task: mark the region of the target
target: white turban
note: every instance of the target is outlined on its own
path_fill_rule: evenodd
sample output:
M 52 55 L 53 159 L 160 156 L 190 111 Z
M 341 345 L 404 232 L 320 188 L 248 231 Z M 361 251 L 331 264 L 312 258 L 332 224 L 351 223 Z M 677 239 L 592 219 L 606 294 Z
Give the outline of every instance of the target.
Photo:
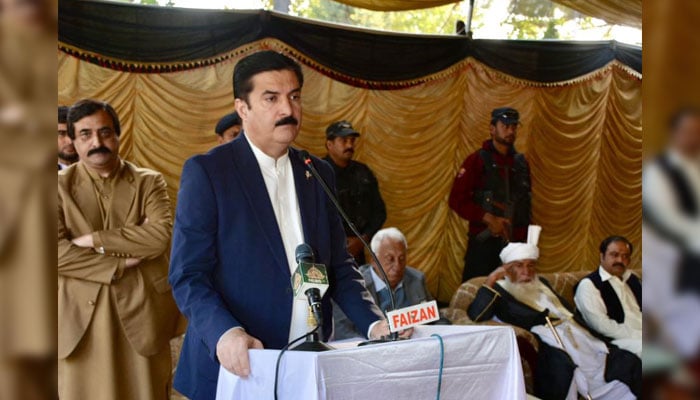
M 510 242 L 500 253 L 500 257 L 501 261 L 505 264 L 515 261 L 519 260 L 532 259 L 537 260 L 539 256 L 539 250 L 537 246 L 532 244 L 524 243 L 518 243 Z

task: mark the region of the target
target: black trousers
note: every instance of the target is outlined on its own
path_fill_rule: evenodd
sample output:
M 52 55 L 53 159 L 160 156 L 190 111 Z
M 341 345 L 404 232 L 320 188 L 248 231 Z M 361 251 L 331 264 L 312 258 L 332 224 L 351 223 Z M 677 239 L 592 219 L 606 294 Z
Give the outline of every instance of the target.
M 475 235 L 469 235 L 467 249 L 464 259 L 464 268 L 462 278 L 462 283 L 474 277 L 483 276 L 488 276 L 494 270 L 502 264 L 499 255 L 501 251 L 507 243 L 498 237 L 490 237 L 483 241 L 479 241 Z

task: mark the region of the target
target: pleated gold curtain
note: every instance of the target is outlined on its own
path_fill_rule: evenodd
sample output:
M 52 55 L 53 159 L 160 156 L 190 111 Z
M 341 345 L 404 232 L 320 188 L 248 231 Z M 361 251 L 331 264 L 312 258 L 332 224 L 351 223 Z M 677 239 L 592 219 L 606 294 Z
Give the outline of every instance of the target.
M 604 20 L 610 24 L 619 24 L 641 28 L 642 24 L 642 0 L 551 0 L 554 2 L 573 9 L 583 14 Z M 467 0 L 335 0 L 354 7 L 358 7 L 378 11 L 402 11 L 435 7 Z M 478 8 L 480 4 L 483 0 L 475 0 L 475 8 Z
M 616 62 L 575 81 L 545 85 L 519 80 L 492 69 L 470 58 L 418 85 L 400 90 L 367 90 L 335 81 L 311 68 L 304 66 L 303 123 L 296 145 L 322 157 L 325 153 L 325 127 L 335 120 L 348 119 L 362 134 L 357 146 L 356 159 L 368 164 L 377 176 L 389 216 L 384 226 L 396 226 L 406 234 L 409 243 L 408 264 L 425 271 L 431 293 L 447 303 L 460 283 L 468 224 L 449 209 L 447 202 L 452 182 L 461 162 L 487 139 L 490 109 L 507 105 L 520 109 L 522 121 L 516 146 L 526 154 L 532 168 L 534 221 L 542 226 L 540 272 L 591 270 L 598 265 L 597 245 L 609 234 L 625 234 L 634 244 L 633 265 L 641 266 L 641 170 L 642 148 L 641 107 L 641 77 Z M 123 123 L 120 154 L 128 160 L 164 173 L 174 207 L 181 169 L 186 158 L 206 151 L 216 144 L 213 128 L 220 117 L 233 109 L 231 78 L 234 65 L 241 55 L 222 63 L 176 73 L 144 74 L 120 72 L 88 63 L 58 51 L 59 104 L 69 104 L 83 97 L 102 98 L 115 106 Z M 245 46 L 251 51 L 270 47 L 298 54 L 281 42 L 269 40 Z
M 642 0 L 589 0 L 585 1 L 575 0 L 551 0 L 554 2 L 569 7 L 586 15 L 605 20 L 608 24 L 616 24 L 642 28 Z

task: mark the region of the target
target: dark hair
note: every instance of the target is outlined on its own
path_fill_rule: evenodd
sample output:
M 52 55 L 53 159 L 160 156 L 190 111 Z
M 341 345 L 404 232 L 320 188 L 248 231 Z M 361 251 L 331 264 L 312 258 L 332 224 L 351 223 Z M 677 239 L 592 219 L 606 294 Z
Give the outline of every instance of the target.
M 669 119 L 668 124 L 668 129 L 671 134 L 675 133 L 678 128 L 683 120 L 687 117 L 700 117 L 700 107 L 690 105 L 686 105 L 681 107 L 673 113 Z
M 68 106 L 58 106 L 58 123 L 65 124 L 67 121 L 67 116 L 69 108 Z
M 120 125 L 118 115 L 112 106 L 106 102 L 89 99 L 82 99 L 72 105 L 68 111 L 67 118 L 67 128 L 69 137 L 73 140 L 75 140 L 75 131 L 74 123 L 82 119 L 83 118 L 94 114 L 101 110 L 106 111 L 111 116 L 115 133 L 117 137 L 120 135 Z
M 248 104 L 248 97 L 253 89 L 252 77 L 263 72 L 272 71 L 289 70 L 296 74 L 300 89 L 303 85 L 303 76 L 300 65 L 295 61 L 283 54 L 269 50 L 254 53 L 245 57 L 238 62 L 234 68 L 233 77 L 233 88 L 234 98 L 243 100 Z
M 633 246 L 629 240 L 622 236 L 617 235 L 613 235 L 606 238 L 601 242 L 599 250 L 601 254 L 605 254 L 610 244 L 614 242 L 622 242 L 626 243 L 629 248 L 631 256 L 633 250 Z

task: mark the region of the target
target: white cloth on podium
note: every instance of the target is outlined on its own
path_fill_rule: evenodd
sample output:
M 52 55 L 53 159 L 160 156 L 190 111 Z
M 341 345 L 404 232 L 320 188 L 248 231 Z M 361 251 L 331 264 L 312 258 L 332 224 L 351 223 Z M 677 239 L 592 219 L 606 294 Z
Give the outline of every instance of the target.
M 417 399 L 434 398 L 437 392 L 440 357 L 439 339 L 429 336 L 434 333 L 442 335 L 444 346 L 444 363 L 440 399 L 503 399 L 524 400 L 526 396 L 522 368 L 513 328 L 500 326 L 417 326 L 412 339 L 396 342 L 354 347 L 357 342 L 329 343 L 338 349 L 321 353 L 288 351 L 282 356 L 278 386 L 279 400 L 336 400 L 386 398 Z M 220 368 L 216 399 L 223 400 L 258 398 L 274 398 L 273 390 L 277 350 L 250 350 L 251 372 L 248 378 L 242 379 Z

